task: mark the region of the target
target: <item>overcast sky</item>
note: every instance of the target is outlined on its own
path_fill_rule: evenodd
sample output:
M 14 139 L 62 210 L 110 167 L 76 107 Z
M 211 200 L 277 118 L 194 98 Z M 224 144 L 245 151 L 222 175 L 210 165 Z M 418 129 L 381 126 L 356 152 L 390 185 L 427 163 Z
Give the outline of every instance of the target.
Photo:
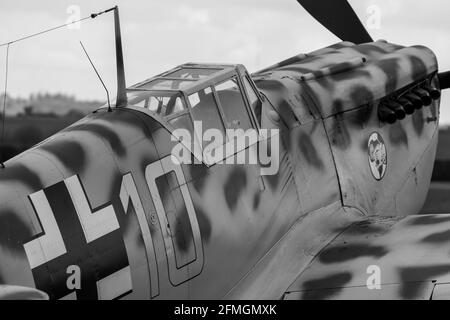
M 78 7 L 82 17 L 118 4 L 120 9 L 127 85 L 128 86 L 185 62 L 207 62 L 242 63 L 252 72 L 296 54 L 308 52 L 340 41 L 308 15 L 306 11 L 294 0 L 183 0 L 100 0 L 96 1 L 80 0 L 1 0 L 0 21 L 0 44 L 22 36 L 65 23 Z M 83 53 L 79 41 L 83 42 L 111 92 L 115 92 L 115 66 L 113 16 L 109 14 L 82 23 L 79 29 L 63 29 L 13 45 L 10 49 L 9 95 L 25 97 L 36 92 L 59 92 L 72 94 L 81 99 L 105 99 L 105 94 Z M 441 71 L 450 70 L 450 2 L 446 0 L 351 0 L 350 2 L 374 39 L 383 39 L 403 45 L 427 45 L 437 54 Z M 450 123 L 450 94 L 444 94 L 441 122 Z M 375 4 L 381 13 L 379 29 L 370 28 L 370 11 Z M 5 69 L 4 62 L 6 50 L 4 46 L 0 51 L 0 83 L 3 88 Z

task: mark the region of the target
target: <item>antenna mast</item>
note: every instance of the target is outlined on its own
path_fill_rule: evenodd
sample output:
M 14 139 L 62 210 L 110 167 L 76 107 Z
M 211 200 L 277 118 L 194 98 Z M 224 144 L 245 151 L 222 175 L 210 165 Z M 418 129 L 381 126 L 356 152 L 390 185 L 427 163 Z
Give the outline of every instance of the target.
M 124 66 L 122 46 L 121 33 L 120 27 L 119 10 L 117 5 L 114 9 L 115 36 L 116 54 L 117 83 L 117 90 L 116 107 L 123 107 L 127 105 L 127 99 L 125 77 Z
M 122 46 L 121 31 L 120 26 L 119 9 L 117 5 L 100 13 L 91 15 L 91 18 L 95 18 L 97 15 L 109 12 L 114 10 L 115 41 L 116 61 L 117 84 L 117 88 L 116 107 L 123 107 L 127 105 L 127 100 L 126 87 L 124 67 L 123 53 Z

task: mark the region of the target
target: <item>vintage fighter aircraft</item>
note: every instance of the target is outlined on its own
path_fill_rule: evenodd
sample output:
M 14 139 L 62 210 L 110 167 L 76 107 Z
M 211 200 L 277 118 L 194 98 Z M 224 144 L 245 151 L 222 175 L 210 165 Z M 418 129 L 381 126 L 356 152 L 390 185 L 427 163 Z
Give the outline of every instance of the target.
M 431 299 L 450 298 L 450 215 L 419 215 L 429 187 L 438 136 L 440 90 L 450 86 L 448 73 L 439 73 L 436 57 L 430 49 L 422 46 L 407 47 L 382 41 L 372 40 L 346 1 L 299 0 L 300 4 L 344 41 L 307 54 L 300 54 L 250 75 L 242 65 L 202 64 L 188 63 L 127 88 L 124 75 L 118 9 L 114 10 L 115 20 L 118 93 L 112 108 L 105 106 L 6 163 L 0 174 L 0 295 L 4 298 L 101 299 L 379 299 Z M 181 127 L 196 136 L 195 121 L 221 132 L 235 128 L 276 131 L 275 135 L 259 135 L 256 141 L 245 140 L 244 148 L 235 148 L 218 158 L 207 153 L 202 143 L 191 145 L 173 133 Z M 223 160 L 256 150 L 274 139 L 280 144 L 272 149 L 277 171 L 264 175 L 267 164 L 225 164 Z M 177 162 L 172 150 L 178 145 L 192 157 L 194 163 Z M 228 139 L 215 147 L 232 143 Z

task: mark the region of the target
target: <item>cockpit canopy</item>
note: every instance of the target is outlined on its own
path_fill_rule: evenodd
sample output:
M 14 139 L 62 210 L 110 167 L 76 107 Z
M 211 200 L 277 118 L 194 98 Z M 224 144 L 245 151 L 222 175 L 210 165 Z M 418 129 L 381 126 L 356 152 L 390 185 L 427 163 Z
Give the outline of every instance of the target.
M 228 128 L 232 129 L 241 128 L 245 130 L 259 127 L 261 115 L 261 102 L 260 95 L 244 66 L 238 65 L 194 64 L 190 63 L 180 66 L 128 88 L 128 105 L 144 108 L 164 119 L 174 128 L 181 128 L 193 130 L 193 121 L 201 121 L 204 130 L 214 128 L 224 132 Z

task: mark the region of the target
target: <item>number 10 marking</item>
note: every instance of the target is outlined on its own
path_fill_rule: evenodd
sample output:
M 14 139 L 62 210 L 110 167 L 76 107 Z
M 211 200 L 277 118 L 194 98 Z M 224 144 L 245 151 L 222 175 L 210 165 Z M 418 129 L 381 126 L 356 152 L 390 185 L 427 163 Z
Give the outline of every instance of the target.
M 146 167 L 145 173 L 145 177 L 159 220 L 168 263 L 169 279 L 172 285 L 176 286 L 196 276 L 201 272 L 203 265 L 203 248 L 201 240 L 200 230 L 192 199 L 189 192 L 181 166 L 175 163 L 170 155 L 158 161 L 150 164 Z M 180 268 L 177 267 L 175 256 L 175 250 L 171 234 L 167 228 L 168 224 L 167 213 L 164 207 L 156 182 L 157 178 L 171 172 L 175 173 L 187 212 L 192 232 L 192 237 L 194 241 L 195 259 Z M 159 294 L 159 282 L 157 261 L 153 241 L 149 227 L 150 223 L 148 221 L 133 178 L 130 172 L 123 177 L 120 193 L 120 197 L 123 207 L 126 212 L 131 201 L 136 213 L 144 241 L 149 269 L 151 285 L 151 297 L 153 298 Z

